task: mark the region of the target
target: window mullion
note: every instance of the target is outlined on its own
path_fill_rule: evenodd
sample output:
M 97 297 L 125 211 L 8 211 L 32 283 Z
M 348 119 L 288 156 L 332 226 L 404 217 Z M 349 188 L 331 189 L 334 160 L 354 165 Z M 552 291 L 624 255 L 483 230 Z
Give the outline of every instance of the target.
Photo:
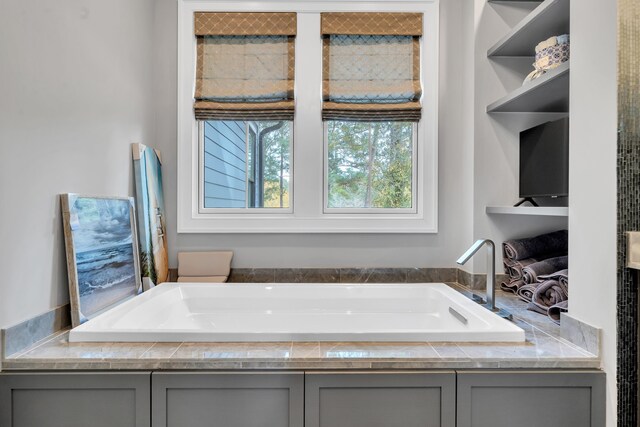
M 294 125 L 294 162 L 293 166 L 294 216 L 318 218 L 322 215 L 323 199 L 323 135 L 321 115 L 321 78 L 322 42 L 320 36 L 320 13 L 303 13 L 298 15 L 298 30 L 296 40 L 296 115 Z

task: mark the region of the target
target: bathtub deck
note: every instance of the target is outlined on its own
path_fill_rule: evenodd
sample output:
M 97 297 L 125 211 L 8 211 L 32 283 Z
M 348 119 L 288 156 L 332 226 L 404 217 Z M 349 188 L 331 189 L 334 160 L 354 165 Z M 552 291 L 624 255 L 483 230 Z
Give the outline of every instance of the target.
M 236 343 L 68 343 L 68 331 L 64 331 L 20 354 L 13 355 L 3 360 L 2 371 L 37 370 L 66 370 L 73 369 L 96 370 L 177 370 L 192 369 L 215 370 L 259 370 L 282 369 L 310 370 L 363 369 L 452 369 L 533 368 L 552 369 L 556 368 L 587 369 L 600 368 L 600 358 L 558 338 L 559 327 L 539 314 L 526 311 L 525 305 L 513 296 L 498 292 L 498 305 L 508 309 L 514 314 L 516 324 L 525 330 L 526 343 L 404 343 L 328 342 Z M 469 291 L 452 283 L 453 288 L 463 293 Z
M 300 284 L 286 283 L 276 285 L 255 283 L 234 284 L 167 283 L 121 304 L 71 330 L 69 342 L 205 342 L 314 342 L 318 341 L 351 342 L 524 342 L 524 331 L 512 323 L 495 315 L 444 283 L 400 284 Z

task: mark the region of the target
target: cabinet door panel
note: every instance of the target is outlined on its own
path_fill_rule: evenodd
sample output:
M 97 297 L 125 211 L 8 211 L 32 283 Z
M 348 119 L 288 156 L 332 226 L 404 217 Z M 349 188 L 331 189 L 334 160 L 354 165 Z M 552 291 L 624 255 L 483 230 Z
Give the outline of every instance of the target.
M 305 427 L 432 427 L 455 426 L 455 372 L 410 372 L 403 373 L 310 373 L 306 375 L 305 388 Z
M 577 427 L 602 427 L 605 423 L 604 373 L 600 372 L 550 372 L 487 371 L 483 372 L 458 372 L 458 396 L 457 405 L 458 427 L 510 427 L 514 426 Z
M 150 427 L 150 372 L 138 373 L 3 373 L 0 377 L 0 425 L 4 427 L 144 427 Z
M 303 395 L 304 373 L 208 373 L 153 373 L 153 427 L 303 427 Z

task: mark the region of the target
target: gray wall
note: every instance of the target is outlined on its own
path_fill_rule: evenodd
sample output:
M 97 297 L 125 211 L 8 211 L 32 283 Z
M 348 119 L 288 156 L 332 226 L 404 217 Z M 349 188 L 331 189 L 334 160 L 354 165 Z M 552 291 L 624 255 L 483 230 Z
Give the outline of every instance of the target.
M 470 112 L 462 108 L 473 96 L 464 86 L 472 77 L 472 68 L 464 65 L 467 58 L 462 53 L 467 48 L 463 33 L 472 25 L 470 13 L 466 13 L 467 20 L 462 20 L 464 0 L 441 1 L 439 138 L 439 233 L 435 235 L 386 235 L 366 234 L 362 235 L 328 234 L 321 235 L 303 234 L 290 235 L 256 234 L 245 235 L 205 234 L 176 234 L 176 134 L 177 0 L 157 0 L 155 35 L 157 43 L 154 53 L 157 72 L 155 78 L 157 139 L 151 144 L 162 150 L 164 159 L 165 195 L 167 203 L 168 233 L 171 264 L 176 265 L 176 254 L 178 250 L 229 249 L 235 250 L 234 267 L 440 267 L 452 266 L 472 239 L 470 213 L 473 189 L 471 170 L 473 135 L 467 130 L 472 126 Z
M 0 326 L 6 326 L 34 316 L 68 301 L 66 266 L 58 193 L 73 192 L 101 195 L 133 195 L 130 142 L 153 144 L 153 132 L 151 43 L 153 19 L 153 0 L 61 0 L 53 2 L 38 0 L 0 1 L 0 125 L 0 220 L 0 269 L 4 278 L 0 283 Z
M 439 233 L 406 235 L 346 234 L 241 234 L 176 234 L 176 136 L 177 0 L 157 0 L 155 34 L 155 73 L 156 139 L 154 145 L 163 151 L 170 261 L 175 267 L 177 250 L 231 249 L 235 251 L 233 267 L 453 267 L 457 258 L 475 238 L 490 237 L 499 243 L 508 238 L 525 236 L 566 227 L 567 220 L 529 217 L 487 216 L 484 211 L 486 204 L 512 205 L 517 199 L 518 132 L 550 118 L 514 118 L 498 121 L 484 113 L 486 105 L 520 85 L 532 64 L 521 63 L 515 71 L 486 59 L 486 50 L 535 6 L 525 4 L 507 5 L 489 4 L 484 0 L 448 0 L 440 2 L 439 173 Z M 481 257 L 464 268 L 484 272 L 485 261 Z
M 6 278 L 0 286 L 0 326 L 16 323 L 67 301 L 67 282 L 57 193 L 68 192 L 113 195 L 133 194 L 129 143 L 141 142 L 162 150 L 171 265 L 175 267 L 178 250 L 231 249 L 235 251 L 234 267 L 449 267 L 475 237 L 493 237 L 498 241 L 509 233 L 476 225 L 473 217 L 489 220 L 481 209 L 492 200 L 485 195 L 512 180 L 513 141 L 498 141 L 496 146 L 509 153 L 493 152 L 502 162 L 485 170 L 477 157 L 486 147 L 474 150 L 474 139 L 479 137 L 473 121 L 485 120 L 482 103 L 475 102 L 483 82 L 476 79 L 478 38 L 492 36 L 511 25 L 527 12 L 517 8 L 504 23 L 499 15 L 483 26 L 477 25 L 487 6 L 459 0 L 441 1 L 439 132 L 439 233 L 407 235 L 345 234 L 274 235 L 176 234 L 176 136 L 177 0 L 95 1 L 60 0 L 53 7 L 42 0 L 11 2 L 3 1 L 0 19 L 0 45 L 11 61 L 2 61 L 2 96 L 0 100 L 0 167 L 2 195 L 9 201 L 0 208 L 5 225 L 1 230 L 3 243 L 0 262 Z M 526 232 L 528 225 L 503 218 L 510 231 Z M 485 180 L 473 167 L 492 172 Z M 483 144 L 488 135 L 480 134 Z

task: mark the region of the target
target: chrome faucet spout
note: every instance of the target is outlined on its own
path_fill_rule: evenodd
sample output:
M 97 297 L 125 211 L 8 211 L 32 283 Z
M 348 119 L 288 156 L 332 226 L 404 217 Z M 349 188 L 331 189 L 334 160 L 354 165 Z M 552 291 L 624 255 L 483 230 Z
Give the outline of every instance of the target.
M 471 259 L 475 253 L 486 243 L 492 245 L 494 243 L 490 240 L 484 239 L 479 239 L 456 261 L 458 265 L 463 265 Z
M 463 265 L 467 262 L 479 251 L 482 246 L 486 245 L 488 250 L 487 263 L 487 302 L 486 307 L 492 311 L 496 311 L 495 300 L 495 285 L 496 281 L 495 272 L 495 245 L 493 241 L 489 239 L 479 239 L 457 260 L 458 265 Z

